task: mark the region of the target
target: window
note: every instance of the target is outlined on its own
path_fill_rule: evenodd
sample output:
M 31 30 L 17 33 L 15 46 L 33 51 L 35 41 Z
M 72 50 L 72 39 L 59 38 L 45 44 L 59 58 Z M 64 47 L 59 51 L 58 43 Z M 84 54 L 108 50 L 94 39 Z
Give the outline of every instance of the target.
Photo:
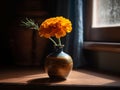
M 91 41 L 108 42 L 120 42 L 120 0 L 86 0 L 85 13 L 85 36 L 84 34 L 85 41 Z
M 83 48 L 85 52 L 84 53 L 85 58 L 88 64 L 88 67 L 91 67 L 95 69 L 112 73 L 120 73 L 120 64 L 119 66 L 120 60 L 120 24 L 119 19 L 120 11 L 119 6 L 120 6 L 119 2 L 120 2 L 119 0 L 85 0 L 85 11 L 84 16 L 85 22 L 84 42 L 84 48 Z
M 113 27 L 120 26 L 120 0 L 93 0 L 93 6 L 92 11 L 93 9 L 92 16 L 92 25 L 93 29 L 95 26 L 96 28 L 99 27 Z

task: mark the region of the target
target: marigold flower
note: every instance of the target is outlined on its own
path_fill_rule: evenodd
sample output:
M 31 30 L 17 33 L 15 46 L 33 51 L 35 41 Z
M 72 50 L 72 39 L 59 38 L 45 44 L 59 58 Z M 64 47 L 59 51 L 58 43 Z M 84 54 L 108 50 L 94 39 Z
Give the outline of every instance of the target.
M 65 36 L 66 34 L 71 32 L 72 30 L 72 24 L 70 20 L 61 16 L 57 17 L 55 17 L 47 19 L 43 22 L 40 26 L 31 19 L 26 18 L 26 21 L 23 21 L 21 22 L 23 26 L 27 26 L 26 27 L 31 29 L 38 30 L 39 31 L 39 35 L 42 37 L 48 38 L 53 42 L 55 46 L 62 46 L 62 44 L 60 38 Z M 52 38 L 52 37 L 56 37 L 58 40 L 58 42 L 57 42 L 53 39 Z
M 40 25 L 39 30 L 39 35 L 42 37 L 49 38 L 53 37 L 60 38 L 65 36 L 66 34 L 71 32 L 72 30 L 72 25 L 70 20 L 65 18 L 61 16 L 59 17 L 55 17 L 47 19 Z

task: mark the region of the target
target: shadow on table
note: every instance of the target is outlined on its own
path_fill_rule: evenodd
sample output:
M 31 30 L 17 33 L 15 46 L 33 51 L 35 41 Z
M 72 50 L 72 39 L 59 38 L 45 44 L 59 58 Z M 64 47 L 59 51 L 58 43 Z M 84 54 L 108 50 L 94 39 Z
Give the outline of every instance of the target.
M 65 81 L 65 79 L 53 78 L 45 77 L 47 78 L 39 78 L 31 80 L 28 81 L 29 84 L 49 84 L 61 82 Z

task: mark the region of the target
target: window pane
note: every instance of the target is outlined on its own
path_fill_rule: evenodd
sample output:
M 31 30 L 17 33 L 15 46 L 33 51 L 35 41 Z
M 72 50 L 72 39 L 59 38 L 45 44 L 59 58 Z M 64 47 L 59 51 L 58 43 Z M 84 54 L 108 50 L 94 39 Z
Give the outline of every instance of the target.
M 120 26 L 120 0 L 93 0 L 93 21 L 92 19 L 93 23 L 92 21 L 92 27 L 110 27 L 113 26 L 111 27 L 115 26 L 113 27 L 118 26 Z

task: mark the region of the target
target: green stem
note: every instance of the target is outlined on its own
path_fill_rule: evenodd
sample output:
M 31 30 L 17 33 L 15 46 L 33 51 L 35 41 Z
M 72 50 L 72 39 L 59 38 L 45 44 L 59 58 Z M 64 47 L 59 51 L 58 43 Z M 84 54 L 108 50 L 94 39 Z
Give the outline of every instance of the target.
M 55 44 L 53 45 L 57 46 L 57 44 L 52 38 L 48 38 Z
M 61 45 L 61 40 L 62 39 L 58 38 L 58 45 L 61 46 L 62 44 Z

